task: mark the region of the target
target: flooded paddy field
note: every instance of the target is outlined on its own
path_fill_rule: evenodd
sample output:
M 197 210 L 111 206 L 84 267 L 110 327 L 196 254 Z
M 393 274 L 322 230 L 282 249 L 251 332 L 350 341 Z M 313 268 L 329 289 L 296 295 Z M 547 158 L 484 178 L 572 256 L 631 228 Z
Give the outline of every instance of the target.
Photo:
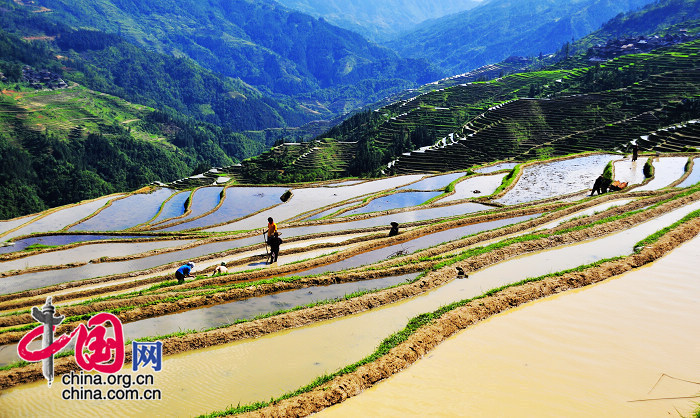
M 402 192 L 376 198 L 371 200 L 367 205 L 341 213 L 340 216 L 350 216 L 358 214 L 374 212 L 416 206 L 442 194 L 442 192 Z
M 3 236 L 2 239 L 5 240 L 37 232 L 58 231 L 81 220 L 97 211 L 110 201 L 118 198 L 122 196 L 113 196 L 105 198 L 97 199 L 86 203 L 82 203 L 77 205 L 55 211 L 34 221 L 27 225 Z
M 654 260 L 644 255 L 683 241 L 669 237 L 682 228 L 685 241 L 700 232 L 696 215 L 700 207 L 698 187 L 622 192 L 590 198 L 570 195 L 571 191 L 588 190 L 612 155 L 589 155 L 582 157 L 527 165 L 513 188 L 500 198 L 520 204 L 509 218 L 486 200 L 446 205 L 439 202 L 420 209 L 391 209 L 385 214 L 354 214 L 307 222 L 305 213 L 327 216 L 377 193 L 413 186 L 442 190 L 453 177 L 416 175 L 292 189 L 292 198 L 284 203 L 271 193 L 271 205 L 245 209 L 234 205 L 223 211 L 232 188 L 228 188 L 220 209 L 198 219 L 224 241 L 206 240 L 207 232 L 185 241 L 182 236 L 137 242 L 127 236 L 114 243 L 85 244 L 75 248 L 32 255 L 15 261 L 25 267 L 83 262 L 107 257 L 107 261 L 1 277 L 0 339 L 12 328 L 11 313 L 27 316 L 28 305 L 11 309 L 14 291 L 41 306 L 46 295 L 54 295 L 58 315 L 114 309 L 123 320 L 126 337 L 135 339 L 184 331 L 184 335 L 163 336 L 163 369 L 155 375 L 154 386 L 164 393 L 163 399 L 143 401 L 71 401 L 71 415 L 119 411 L 120 415 L 197 415 L 274 398 L 307 385 L 320 375 L 335 373 L 373 353 L 384 339 L 406 327 L 409 319 L 508 285 L 517 294 L 523 280 L 618 257 L 597 281 L 627 272 L 627 258 L 642 266 Z M 618 400 L 640 387 L 659 397 L 670 397 L 693 387 L 667 379 L 648 385 L 646 371 L 625 378 L 619 366 L 620 379 L 599 387 L 589 385 L 617 354 L 600 349 L 611 332 L 596 338 L 594 331 L 611 316 L 615 335 L 632 336 L 623 351 L 644 354 L 656 337 L 643 336 L 647 323 L 651 332 L 658 326 L 638 306 L 655 313 L 674 311 L 654 298 L 672 299 L 675 293 L 693 301 L 694 290 L 681 281 L 672 285 L 680 270 L 667 276 L 657 273 L 663 292 L 638 282 L 612 293 L 609 299 L 570 301 L 567 292 L 488 319 L 440 345 L 426 357 L 451 358 L 437 350 L 483 326 L 500 321 L 506 324 L 473 340 L 482 348 L 450 359 L 456 370 L 421 360 L 414 364 L 434 373 L 407 380 L 431 382 L 435 376 L 435 394 L 420 384 L 425 394 L 410 396 L 411 385 L 401 387 L 406 399 L 364 409 L 343 409 L 364 398 L 350 393 L 355 384 L 336 384 L 337 376 L 325 387 L 264 409 L 262 413 L 283 416 L 307 415 L 350 395 L 350 401 L 326 412 L 344 415 L 396 415 L 421 410 L 422 398 L 436 399 L 433 413 L 456 399 L 473 399 L 475 414 L 503 404 L 503 399 L 474 396 L 473 388 L 495 388 L 488 393 L 515 393 L 522 387 L 538 388 L 541 393 L 553 392 L 551 399 L 527 390 L 513 405 L 524 405 L 532 398 L 533 411 L 565 415 L 628 410 L 609 406 L 607 398 Z M 37 364 L 0 370 L 0 407 L 10 415 L 59 413 L 64 385 L 59 376 L 79 369 L 73 356 L 55 359 L 56 379 L 50 392 Z M 266 265 L 262 235 L 232 235 L 226 231 L 261 230 L 273 215 L 284 237 L 278 264 Z M 476 188 L 488 196 L 507 173 L 470 177 L 456 184 L 452 200 L 466 199 Z M 546 319 L 509 320 L 530 308 L 551 303 L 550 299 L 563 301 Z M 679 364 L 697 356 L 681 334 L 698 331 L 685 327 L 665 339 L 677 339 L 686 351 L 669 347 Z M 171 277 L 176 267 L 198 257 L 196 277 L 179 286 Z M 577 409 L 566 386 L 571 383 L 596 397 L 589 406 Z M 517 341 L 528 341 L 541 362 L 519 362 Z M 554 371 L 584 362 L 591 369 L 559 381 Z M 682 302 L 670 322 L 659 321 L 658 329 L 669 328 L 684 315 L 697 316 Z M 634 245 L 670 224 L 675 226 L 659 238 L 663 244 Z M 380 356 L 363 366 L 379 372 L 358 372 L 362 376 L 385 375 Z M 0 349 L 0 362 L 13 361 L 16 338 Z M 577 335 L 592 335 L 590 348 L 565 345 Z M 177 223 L 178 210 L 161 219 L 157 208 L 146 221 Z M 211 268 L 226 260 L 231 275 L 211 277 Z M 569 204 L 552 200 L 532 206 L 526 202 L 567 194 Z M 398 238 L 386 238 L 390 221 L 402 224 Z M 168 204 L 188 191 L 162 197 L 163 214 Z M 621 279 L 616 279 L 572 293 L 582 295 Z M 130 344 L 122 374 L 132 374 Z M 301 305 L 335 298 L 340 300 L 297 309 Z M 542 364 L 542 374 L 528 373 L 532 364 Z M 369 289 L 380 289 L 345 299 L 346 294 Z M 665 374 L 692 381 L 673 368 Z M 681 260 L 694 260 L 693 252 L 679 252 Z M 457 380 L 439 386 L 440 374 Z M 489 187 L 466 183 L 489 178 Z M 502 352 L 494 361 L 477 356 Z M 430 331 L 421 329 L 421 340 L 431 340 Z M 252 200 L 257 188 L 242 188 Z M 631 415 L 650 415 L 640 406 Z M 423 182 L 439 178 L 437 189 Z M 473 223 L 464 215 L 481 212 Z M 382 385 L 366 390 L 369 399 Z M 469 277 L 458 276 L 456 266 L 464 269 Z M 86 310 L 70 304 L 86 301 Z M 629 292 L 630 302 L 616 302 Z M 566 283 L 579 281 L 573 272 Z M 527 189 L 516 191 L 525 178 Z M 312 401 L 329 396 L 336 401 Z M 87 302 L 94 296 L 111 298 Z M 85 286 L 70 284 L 85 279 Z M 387 387 L 402 373 L 387 380 Z M 527 178 L 528 169 L 539 174 Z M 168 249 L 164 242 L 178 242 Z
M 95 234 L 58 234 L 54 235 L 43 235 L 33 236 L 21 239 L 13 240 L 14 245 L 5 247 L 0 247 L 0 254 L 5 254 L 13 252 L 18 252 L 23 250 L 30 246 L 37 244 L 47 246 L 59 246 L 76 243 L 103 240 L 127 240 L 141 238 L 152 238 L 155 236 L 139 235 L 117 235 Z
M 150 222 L 151 225 L 156 224 L 184 215 L 185 211 L 185 204 L 191 195 L 191 191 L 184 191 L 173 195 L 166 201 L 164 203 L 157 217 Z
M 166 240 L 163 241 L 136 242 L 90 244 L 64 250 L 60 251 L 55 251 L 29 256 L 14 260 L 0 262 L 0 272 L 6 271 L 26 269 L 31 267 L 46 266 L 53 266 L 72 263 L 86 263 L 94 259 L 98 259 L 102 257 L 116 257 L 136 254 L 156 249 L 165 248 L 184 245 L 195 241 L 192 240 Z
M 553 162 L 532 165 L 524 168 L 522 174 L 514 187 L 503 196 L 494 201 L 507 205 L 512 205 L 567 194 L 579 190 L 590 190 L 595 180 L 603 171 L 606 164 L 619 157 L 606 154 L 599 154 L 561 160 Z
M 693 168 L 691 172 L 686 179 L 680 183 L 675 187 L 683 188 L 692 186 L 700 182 L 700 158 L 694 158 L 693 161 Z
M 203 187 L 196 190 L 192 196 L 189 209 L 190 213 L 182 218 L 177 220 L 177 222 L 183 222 L 187 220 L 201 216 L 215 208 L 221 200 L 221 194 L 224 188 L 222 187 Z
M 680 178 L 684 173 L 684 167 L 687 161 L 687 157 L 663 157 L 653 159 L 652 163 L 654 167 L 654 178 L 648 183 L 635 189 L 636 191 L 655 190 L 668 186 L 672 183 Z
M 74 231 L 114 231 L 127 229 L 148 221 L 154 217 L 159 210 L 163 202 L 175 192 L 170 189 L 157 189 L 150 193 L 138 193 L 119 199 L 112 201 L 110 206 L 106 207 L 94 216 L 68 229 Z
M 434 176 L 428 177 L 415 183 L 399 188 L 399 190 L 431 191 L 443 189 L 449 184 L 453 181 L 465 175 L 463 171 L 462 173 L 454 173 L 443 175 Z
M 478 197 L 492 195 L 502 182 L 507 173 L 501 173 L 499 174 L 487 175 L 472 177 L 459 182 L 455 186 L 454 194 L 441 198 L 439 202 L 444 202 Z
M 409 368 L 353 398 L 324 412 L 320 416 L 359 416 L 370 414 L 385 416 L 428 415 L 437 410 L 450 415 L 496 416 L 525 414 L 561 416 L 594 416 L 602 411 L 613 416 L 640 416 L 688 415 L 698 406 L 700 363 L 691 360 L 700 356 L 697 337 L 700 333 L 700 308 L 696 302 L 700 294 L 700 274 L 691 260 L 700 252 L 700 238 L 695 238 L 651 265 L 613 277 L 594 286 L 557 295 L 516 308 L 490 318 L 453 336 Z
M 503 170 L 510 170 L 514 168 L 514 167 L 518 165 L 518 163 L 499 163 L 494 165 L 493 165 L 476 169 L 475 172 L 485 174 Z
M 160 231 L 180 231 L 188 229 L 197 229 L 231 221 L 233 219 L 241 218 L 269 207 L 282 203 L 279 197 L 287 190 L 283 188 L 272 188 L 262 189 L 258 187 L 228 187 L 226 191 L 225 199 L 219 208 L 212 213 L 201 218 L 166 228 L 158 229 Z

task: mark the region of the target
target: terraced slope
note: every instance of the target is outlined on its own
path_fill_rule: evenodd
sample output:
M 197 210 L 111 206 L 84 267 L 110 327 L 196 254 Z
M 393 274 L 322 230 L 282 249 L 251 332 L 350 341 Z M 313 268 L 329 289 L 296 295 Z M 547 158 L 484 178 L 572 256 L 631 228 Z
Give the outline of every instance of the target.
M 588 151 L 625 149 L 630 141 L 667 126 L 697 118 L 700 114 L 698 103 L 700 80 L 698 57 L 699 41 L 692 41 L 648 53 L 625 55 L 596 66 L 568 69 L 562 63 L 555 69 L 512 74 L 487 82 L 468 82 L 434 90 L 389 104 L 377 110 L 358 113 L 319 137 L 357 143 L 356 153 L 346 164 L 335 169 L 348 168 L 344 175 L 371 175 L 437 172 L 469 168 L 474 165 L 509 158 L 526 159 Z M 242 176 L 248 182 L 260 181 L 248 167 L 266 171 L 265 181 L 280 181 L 281 177 L 273 173 L 305 173 L 325 168 L 313 159 L 295 167 L 295 159 L 278 158 L 285 152 L 281 149 L 243 163 Z M 586 61 L 572 58 L 571 62 L 580 64 Z M 667 148 L 676 151 L 682 146 Z
M 325 210 L 362 198 L 379 199 L 405 185 L 422 181 L 422 176 L 406 176 L 334 186 L 318 185 L 319 201 L 297 193 L 284 205 L 289 220 L 278 223 L 285 239 L 278 264 L 267 265 L 259 230 L 180 233 L 138 232 L 128 229 L 111 233 L 124 236 L 117 242 L 92 237 L 60 247 L 8 252 L 0 257 L 0 364 L 12 363 L 17 341 L 37 325 L 29 312 L 52 295 L 58 313 L 67 317 L 56 333 L 68 332 L 98 312 L 111 312 L 123 321 L 127 339 L 163 342 L 163 367 L 154 385 L 166 395 L 191 387 L 206 388 L 196 379 L 204 379 L 227 392 L 200 390 L 187 397 L 121 405 L 129 415 L 168 414 L 176 410 L 194 415 L 228 408 L 227 413 L 243 412 L 232 405 L 266 406 L 268 400 L 305 385 L 320 375 L 327 375 L 302 391 L 301 398 L 273 403 L 262 413 L 299 417 L 350 397 L 416 360 L 450 334 L 490 315 L 538 298 L 591 284 L 651 262 L 700 232 L 700 186 L 671 187 L 588 196 L 589 181 L 613 155 L 587 156 L 529 163 L 524 171 L 537 173 L 534 180 L 513 179 L 537 190 L 553 189 L 512 205 L 501 206 L 495 200 L 509 191 L 503 190 L 494 195 L 364 214 L 351 217 L 301 221 L 302 215 Z M 46 395 L 46 384 L 25 384 L 43 380 L 40 365 L 19 363 L 0 369 L 0 387 L 3 410 L 13 415 L 29 404 L 33 410 L 51 412 L 60 398 Z M 55 358 L 56 386 L 66 386 L 59 377 L 79 369 L 72 352 Z M 179 286 L 172 278 L 172 271 L 189 259 L 196 262 L 195 276 Z M 584 164 L 579 170 L 568 170 L 574 178 L 559 182 L 552 165 Z M 117 405 L 111 402 L 75 401 L 82 414 Z M 433 328 L 442 316 L 461 315 L 446 334 Z M 388 220 L 406 216 L 398 236 L 387 237 Z M 45 232 L 53 236 L 47 212 L 23 220 L 28 226 L 44 218 Z M 674 174 L 673 185 L 698 168 L 689 164 Z M 516 258 L 525 268 L 505 274 L 502 269 Z M 347 200 L 332 201 L 331 192 L 343 194 L 346 187 L 354 188 Z M 226 260 L 230 274 L 212 275 L 213 268 Z M 403 342 L 419 340 L 419 351 L 401 351 Z M 698 154 L 674 155 L 674 166 L 696 158 Z M 249 227 L 254 229 L 269 212 L 256 214 Z M 358 318 L 369 318 L 360 328 L 349 327 Z M 295 362 L 271 353 L 294 353 Z M 568 267 L 577 270 L 567 276 L 555 272 Z M 151 196 L 153 207 L 168 194 Z M 131 347 L 125 348 L 130 371 Z M 216 365 L 201 374 L 204 363 Z M 493 266 L 493 275 L 478 276 Z M 475 213 L 465 205 L 480 206 Z M 289 204 L 301 198 L 295 210 Z M 65 388 L 52 388 L 54 395 Z

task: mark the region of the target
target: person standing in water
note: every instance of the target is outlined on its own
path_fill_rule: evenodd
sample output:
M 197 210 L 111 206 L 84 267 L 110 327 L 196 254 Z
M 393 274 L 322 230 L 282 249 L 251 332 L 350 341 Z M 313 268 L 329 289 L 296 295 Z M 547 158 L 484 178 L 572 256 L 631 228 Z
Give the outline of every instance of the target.
M 277 262 L 277 260 L 279 253 L 280 245 L 283 239 L 279 238 L 279 233 L 275 232 L 272 237 L 269 241 L 270 249 L 270 264 Z
M 268 228 L 266 232 L 267 241 L 268 245 L 272 245 L 271 243 L 272 239 L 274 236 L 278 231 L 277 225 L 274 222 L 272 217 L 268 217 Z
M 639 149 L 638 145 L 636 142 L 632 142 L 632 161 L 636 161 L 638 157 L 638 153 Z

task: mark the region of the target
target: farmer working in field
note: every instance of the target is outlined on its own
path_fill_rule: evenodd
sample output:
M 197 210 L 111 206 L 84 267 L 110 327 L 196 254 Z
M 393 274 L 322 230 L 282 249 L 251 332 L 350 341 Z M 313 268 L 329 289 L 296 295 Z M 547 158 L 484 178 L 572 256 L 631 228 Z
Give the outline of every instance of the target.
M 592 197 L 595 193 L 597 191 L 599 195 L 603 193 L 606 193 L 612 182 L 612 181 L 600 175 L 595 181 L 591 194 Z
M 282 239 L 278 237 L 280 236 L 278 232 L 274 232 L 273 236 L 268 240 L 270 247 L 270 264 L 277 262 L 277 259 L 279 254 L 280 244 L 282 243 Z
M 226 274 L 228 273 L 227 267 L 225 262 L 221 262 L 221 264 L 215 268 L 213 273 L 212 276 Z
M 399 224 L 396 222 L 391 222 L 391 228 L 389 233 L 389 237 L 394 236 L 399 234 Z
M 195 265 L 195 263 L 190 261 L 186 264 L 182 266 L 175 272 L 175 276 L 178 281 L 178 285 L 184 283 L 186 277 L 194 277 L 190 274 Z
M 270 241 L 274 236 L 274 234 L 278 232 L 277 226 L 274 222 L 272 217 L 268 217 L 268 228 L 266 232 L 267 240 L 268 245 L 272 245 Z

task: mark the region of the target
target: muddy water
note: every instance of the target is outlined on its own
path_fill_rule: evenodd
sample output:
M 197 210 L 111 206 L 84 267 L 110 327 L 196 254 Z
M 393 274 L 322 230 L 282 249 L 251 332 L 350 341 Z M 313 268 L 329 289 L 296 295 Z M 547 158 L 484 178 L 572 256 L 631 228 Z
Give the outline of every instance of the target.
M 38 232 L 57 231 L 90 215 L 103 206 L 109 201 L 119 197 L 111 196 L 75 206 L 59 210 L 40 219 L 18 230 L 7 235 L 2 239 L 7 239 L 19 236 Z
M 453 181 L 465 175 L 463 171 L 462 173 L 454 173 L 443 175 L 428 177 L 415 183 L 399 188 L 402 190 L 410 190 L 427 191 L 444 189 L 445 187 Z
M 449 206 L 403 212 L 391 215 L 380 216 L 368 219 L 330 224 L 301 227 L 287 228 L 279 229 L 286 236 L 297 236 L 327 232 L 348 230 L 378 226 L 387 226 L 387 234 L 392 222 L 405 223 L 447 217 L 451 217 L 486 210 L 493 209 L 492 206 L 469 202 L 466 203 Z
M 266 227 L 268 217 L 272 217 L 278 223 L 285 220 L 293 218 L 303 213 L 319 208 L 361 196 L 373 194 L 385 190 L 391 190 L 416 181 L 422 178 L 422 175 L 408 175 L 372 181 L 341 187 L 315 187 L 292 190 L 293 197 L 283 204 L 247 218 L 222 226 L 208 229 L 205 231 L 235 231 Z
M 190 191 L 183 191 L 173 196 L 166 202 L 164 204 L 161 210 L 156 219 L 154 219 L 150 224 L 155 224 L 166 220 L 174 217 L 178 217 L 184 214 L 185 210 L 185 206 L 184 205 L 191 193 Z
M 55 251 L 4 262 L 0 262 L 0 271 L 19 270 L 39 266 L 49 266 L 80 262 L 85 262 L 102 257 L 115 257 L 141 253 L 154 249 L 178 246 L 193 242 L 195 240 L 169 240 L 165 241 L 146 242 L 126 243 L 105 243 L 86 245 L 61 251 Z
M 653 159 L 654 173 L 654 178 L 647 184 L 634 189 L 636 191 L 653 190 L 657 190 L 669 185 L 680 178 L 684 173 L 684 167 L 687 161 L 687 157 L 662 157 Z
M 685 180 L 675 187 L 689 187 L 699 182 L 700 182 L 700 158 L 695 158 L 693 161 L 693 170 Z
M 251 214 L 267 207 L 282 203 L 280 197 L 287 189 L 281 188 L 239 187 L 226 188 L 226 195 L 224 201 L 220 207 L 214 212 L 201 218 L 185 223 L 162 229 L 164 231 L 181 231 L 187 229 L 200 228 L 234 220 Z
M 310 275 L 343 270 L 373 263 L 384 260 L 392 256 L 399 255 L 409 254 L 447 242 L 457 240 L 465 236 L 492 229 L 525 221 L 539 216 L 539 214 L 529 215 L 493 221 L 479 223 L 451 229 L 426 235 L 419 238 L 398 244 L 381 248 L 371 251 L 359 254 L 338 262 L 299 272 L 293 273 L 289 275 Z
M 510 205 L 563 195 L 579 190 L 591 188 L 595 180 L 602 172 L 606 164 L 617 157 L 612 155 L 593 155 L 589 156 L 534 165 L 526 167 L 516 185 L 502 197 L 494 201 L 504 204 Z
M 442 194 L 442 192 L 401 192 L 373 199 L 366 205 L 362 207 L 342 213 L 341 216 L 349 216 L 364 213 L 403 208 L 420 205 L 430 199 L 438 196 Z
M 458 200 L 463 199 L 490 195 L 495 191 L 502 182 L 507 173 L 502 173 L 498 174 L 473 177 L 462 181 L 456 184 L 454 194 L 440 199 L 440 202 Z
M 419 296 L 357 314 L 300 328 L 273 334 L 252 340 L 247 340 L 167 357 L 155 379 L 155 386 L 163 392 L 164 400 L 144 402 L 125 401 L 119 402 L 71 401 L 70 411 L 60 407 L 66 404 L 59 396 L 65 387 L 58 378 L 54 383 L 55 387 L 49 391 L 43 381 L 4 391 L 2 396 L 3 410 L 12 416 L 27 414 L 43 415 L 64 413 L 71 416 L 118 411 L 119 415 L 151 414 L 160 415 L 190 415 L 204 413 L 234 405 L 269 399 L 307 384 L 318 376 L 335 371 L 368 355 L 384 337 L 406 326 L 406 320 L 420 313 L 432 311 L 451 302 L 475 296 L 495 287 L 545 273 L 551 260 L 561 261 L 553 268 L 557 270 L 586 263 L 595 258 L 609 257 L 624 251 L 629 252 L 638 239 L 653 232 L 693 209 L 687 206 L 628 230 L 582 244 L 553 249 L 509 260 L 471 275 L 469 279 L 453 281 L 439 288 Z M 122 372 L 131 373 L 128 366 Z M 700 204 L 691 204 L 696 209 Z
M 502 170 L 510 170 L 514 168 L 518 163 L 498 163 L 500 164 L 492 165 L 494 166 L 485 167 L 474 170 L 475 172 L 484 174 Z
M 185 312 L 148 319 L 124 325 L 125 338 L 132 339 L 161 335 L 183 330 L 191 329 L 200 330 L 231 323 L 241 319 L 251 319 L 257 316 L 325 300 L 340 298 L 353 292 L 385 288 L 414 279 L 420 273 L 413 273 L 405 275 L 323 286 L 316 286 L 243 300 Z
M 171 189 L 158 189 L 152 193 L 142 194 L 136 194 L 115 201 L 108 207 L 95 216 L 70 228 L 71 231 L 104 231 L 121 230 L 129 228 L 148 221 L 155 216 L 163 202 L 175 192 Z
M 531 303 L 491 318 L 464 331 L 444 342 L 428 355 L 407 369 L 357 396 L 322 413 L 329 416 L 375 416 L 432 415 L 436 410 L 446 415 L 491 416 L 597 416 L 601 415 L 635 417 L 690 416 L 700 398 L 630 402 L 634 400 L 698 396 L 700 385 L 679 380 L 699 381 L 700 372 L 700 346 L 696 343 L 700 330 L 700 304 L 700 275 L 696 263 L 700 247 L 700 238 L 696 238 L 649 266 L 614 277 L 605 282 Z
M 152 336 L 157 336 L 187 330 L 202 330 L 218 326 L 229 324 L 242 319 L 251 319 L 257 316 L 313 303 L 320 301 L 341 298 L 354 292 L 386 288 L 415 279 L 419 273 L 410 274 L 324 286 L 315 286 L 232 302 L 134 322 L 122 325 L 126 341 Z M 0 347 L 0 367 L 18 361 L 17 344 L 9 344 Z M 40 342 L 35 348 L 41 348 Z
M 629 186 L 642 183 L 645 179 L 643 172 L 643 168 L 645 163 L 645 160 L 632 161 L 627 159 L 622 161 L 616 161 L 614 164 L 614 179 L 623 182 L 627 182 Z
M 151 268 L 172 262 L 185 260 L 234 248 L 260 243 L 261 239 L 257 237 L 227 241 L 202 245 L 197 247 L 131 260 L 105 263 L 91 264 L 73 268 L 24 274 L 2 278 L 0 282 L 0 294 L 8 293 L 43 287 L 59 283 L 130 272 Z

